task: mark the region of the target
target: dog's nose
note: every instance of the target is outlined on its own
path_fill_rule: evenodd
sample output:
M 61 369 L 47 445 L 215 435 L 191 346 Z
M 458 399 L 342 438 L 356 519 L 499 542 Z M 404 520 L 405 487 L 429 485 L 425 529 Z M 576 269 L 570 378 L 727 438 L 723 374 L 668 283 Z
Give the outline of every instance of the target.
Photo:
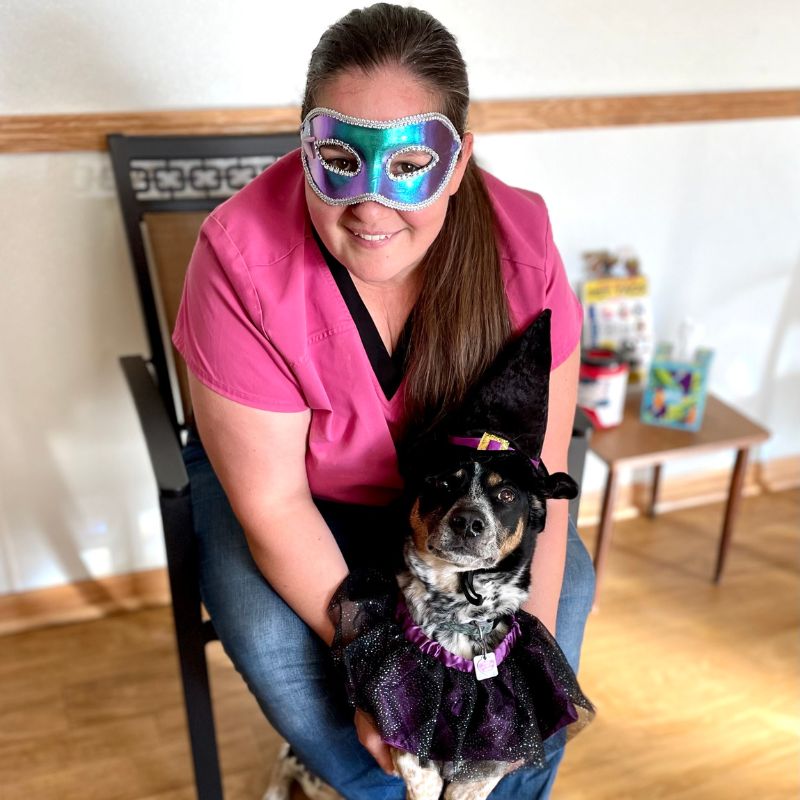
M 450 527 L 458 534 L 476 537 L 482 534 L 486 526 L 486 519 L 480 511 L 469 509 L 461 509 L 450 518 Z

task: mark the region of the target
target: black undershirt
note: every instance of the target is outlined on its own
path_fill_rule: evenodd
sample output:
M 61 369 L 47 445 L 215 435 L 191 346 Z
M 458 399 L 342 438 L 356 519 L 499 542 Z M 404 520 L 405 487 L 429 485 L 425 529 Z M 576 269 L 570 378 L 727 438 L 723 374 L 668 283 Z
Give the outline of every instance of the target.
M 322 255 L 330 271 L 353 320 L 374 373 L 386 399 L 391 400 L 399 387 L 404 374 L 406 356 L 412 328 L 413 311 L 409 316 L 400 335 L 393 353 L 389 354 L 370 314 L 358 292 L 349 272 L 327 249 L 312 225 L 313 234 Z

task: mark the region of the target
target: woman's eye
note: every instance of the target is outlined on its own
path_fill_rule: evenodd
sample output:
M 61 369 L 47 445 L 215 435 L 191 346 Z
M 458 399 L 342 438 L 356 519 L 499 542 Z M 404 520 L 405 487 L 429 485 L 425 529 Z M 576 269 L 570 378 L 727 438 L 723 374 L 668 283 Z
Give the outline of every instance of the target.
M 508 488 L 503 488 L 498 494 L 498 498 L 501 502 L 505 503 L 509 503 L 513 502 L 516 498 L 516 493 Z
M 434 156 L 430 153 L 424 150 L 418 151 L 411 151 L 400 154 L 391 161 L 389 169 L 391 175 L 396 178 L 409 176 L 429 166 L 433 160 Z
M 345 172 L 355 172 L 357 168 L 357 164 L 353 159 L 341 158 L 336 158 L 331 163 L 337 168 Z
M 395 162 L 393 165 L 393 174 L 398 175 L 404 175 L 411 174 L 422 168 L 422 167 L 411 162 Z
M 339 147 L 329 146 L 322 145 L 319 150 L 320 155 L 328 168 L 342 173 L 351 174 L 356 174 L 359 169 L 358 159 L 354 155 Z

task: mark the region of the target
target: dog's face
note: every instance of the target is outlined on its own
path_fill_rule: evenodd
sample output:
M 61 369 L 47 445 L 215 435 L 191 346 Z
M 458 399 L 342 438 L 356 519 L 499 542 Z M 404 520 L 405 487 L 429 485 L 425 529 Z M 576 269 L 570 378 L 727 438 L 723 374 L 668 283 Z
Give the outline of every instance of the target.
M 544 492 L 533 470 L 520 457 L 484 456 L 479 459 L 433 464 L 431 470 L 416 486 L 416 498 L 411 511 L 411 525 L 414 548 L 426 561 L 432 556 L 463 570 L 493 568 L 521 545 L 525 539 L 534 537 L 544 526 L 546 511 Z

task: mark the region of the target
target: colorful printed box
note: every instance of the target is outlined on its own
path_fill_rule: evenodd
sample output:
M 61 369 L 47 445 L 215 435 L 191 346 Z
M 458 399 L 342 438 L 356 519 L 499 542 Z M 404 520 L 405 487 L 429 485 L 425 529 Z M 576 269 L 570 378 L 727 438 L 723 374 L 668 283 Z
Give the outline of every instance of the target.
M 584 310 L 583 348 L 606 348 L 615 350 L 623 355 L 629 363 L 630 383 L 643 384 L 653 354 L 652 310 L 647 278 L 641 274 L 624 277 L 608 276 L 586 280 L 581 287 L 581 297 Z
M 708 386 L 708 378 L 713 352 L 707 349 L 697 349 L 693 362 L 672 360 L 672 346 L 660 343 L 650 367 L 647 385 L 643 394 L 640 418 L 643 423 L 696 432 L 701 426 Z

